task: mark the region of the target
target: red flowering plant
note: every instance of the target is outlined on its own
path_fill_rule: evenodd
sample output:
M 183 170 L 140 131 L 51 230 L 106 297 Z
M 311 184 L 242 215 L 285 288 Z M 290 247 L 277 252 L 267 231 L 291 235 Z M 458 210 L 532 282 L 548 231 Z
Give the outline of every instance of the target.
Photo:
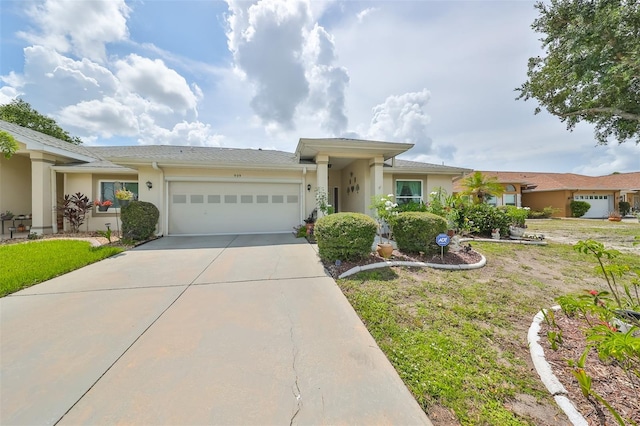
M 113 205 L 112 201 L 108 200 L 101 201 L 97 199 L 93 202 L 96 207 L 100 207 L 107 208 Z

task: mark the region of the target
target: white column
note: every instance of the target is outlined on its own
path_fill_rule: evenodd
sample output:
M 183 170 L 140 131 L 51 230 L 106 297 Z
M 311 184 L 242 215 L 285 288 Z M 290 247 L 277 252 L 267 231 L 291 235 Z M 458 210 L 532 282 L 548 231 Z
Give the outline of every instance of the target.
M 39 234 L 47 234 L 53 232 L 52 223 L 52 211 L 54 207 L 52 192 L 52 181 L 51 165 L 55 164 L 54 160 L 40 153 L 31 153 L 31 171 L 32 223 L 31 232 Z
M 372 197 L 376 195 L 383 195 L 384 184 L 383 179 L 383 167 L 384 159 L 381 155 L 369 160 L 370 174 L 370 184 L 365 190 L 365 196 L 366 206 L 368 206 Z
M 322 155 L 320 154 L 316 156 L 317 172 L 317 178 L 316 185 L 317 191 L 324 191 L 328 199 L 328 165 L 329 159 L 328 155 Z M 323 213 L 318 210 L 318 218 L 322 217 Z

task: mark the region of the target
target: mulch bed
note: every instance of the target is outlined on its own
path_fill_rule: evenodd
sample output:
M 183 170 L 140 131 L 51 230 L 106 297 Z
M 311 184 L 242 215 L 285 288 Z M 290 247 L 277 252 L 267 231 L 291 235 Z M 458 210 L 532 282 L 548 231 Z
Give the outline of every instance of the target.
M 375 263 L 390 261 L 402 261 L 417 262 L 452 265 L 471 264 L 479 262 L 482 258 L 480 254 L 474 251 L 468 246 L 462 246 L 459 251 L 450 250 L 441 257 L 440 254 L 432 255 L 426 255 L 418 253 L 404 253 L 394 249 L 391 258 L 386 259 L 376 253 L 372 253 L 368 256 L 358 261 L 344 261 L 333 263 L 327 262 L 323 262 L 325 268 L 334 279 L 338 278 L 341 274 L 355 267 Z
M 576 378 L 572 375 L 572 369 L 569 365 L 568 360 L 577 361 L 583 353 L 587 344 L 584 332 L 589 326 L 584 319 L 566 316 L 561 310 L 555 313 L 555 321 L 562 331 L 563 342 L 556 351 L 552 350 L 546 334 L 550 329 L 546 323 L 541 323 L 540 342 L 544 349 L 546 361 L 551 365 L 553 372 L 568 391 L 568 397 L 590 425 L 613 425 L 618 423 L 604 406 L 591 397 L 588 399 L 583 396 Z M 634 378 L 636 388 L 622 368 L 614 362 L 604 362 L 599 359 L 596 350 L 592 349 L 587 358 L 585 365 L 585 371 L 592 379 L 592 389 L 605 399 L 624 419 L 631 419 L 640 425 L 640 378 Z

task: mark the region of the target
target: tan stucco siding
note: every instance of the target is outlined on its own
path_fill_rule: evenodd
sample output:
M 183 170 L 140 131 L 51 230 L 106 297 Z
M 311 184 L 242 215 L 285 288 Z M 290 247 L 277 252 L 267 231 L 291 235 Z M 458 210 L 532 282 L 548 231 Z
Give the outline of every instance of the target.
M 366 199 L 366 187 L 370 184 L 369 167 L 368 160 L 356 160 L 340 171 L 340 184 L 339 188 L 341 205 L 339 209 L 343 212 L 353 212 L 366 213 L 369 204 Z
M 554 209 L 553 217 L 570 217 L 571 215 L 569 206 L 572 196 L 570 191 L 566 190 L 559 190 L 557 191 L 535 192 L 522 194 L 522 206 L 531 208 L 533 210 L 541 211 L 546 207 L 552 206 Z
M 0 155 L 0 213 L 9 210 L 16 215 L 32 213 L 31 198 L 31 162 L 29 158 L 21 155 L 13 155 L 9 160 Z

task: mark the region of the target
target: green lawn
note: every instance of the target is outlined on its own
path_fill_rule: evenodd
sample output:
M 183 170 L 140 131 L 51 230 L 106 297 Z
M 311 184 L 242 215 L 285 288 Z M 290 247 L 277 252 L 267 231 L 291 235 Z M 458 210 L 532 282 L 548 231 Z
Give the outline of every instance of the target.
M 594 270 L 595 262 L 588 256 L 577 253 L 568 245 L 529 246 L 485 243 L 472 243 L 474 248 L 487 256 L 487 266 L 479 270 L 465 271 L 449 271 L 413 268 L 387 268 L 358 274 L 338 281 L 340 287 L 425 412 L 430 413 L 436 407 L 453 412 L 462 425 L 520 425 L 555 424 L 539 416 L 562 416 L 531 366 L 526 334 L 533 317 L 540 308 L 552 306 L 556 296 L 589 288 L 605 289 L 605 283 Z M 623 262 L 640 267 L 640 255 L 625 253 L 620 257 Z M 531 404 L 534 411 L 517 408 Z
M 0 297 L 55 277 L 122 252 L 122 248 L 110 246 L 92 247 L 89 242 L 74 240 L 51 239 L 47 240 L 16 244 L 0 245 Z

